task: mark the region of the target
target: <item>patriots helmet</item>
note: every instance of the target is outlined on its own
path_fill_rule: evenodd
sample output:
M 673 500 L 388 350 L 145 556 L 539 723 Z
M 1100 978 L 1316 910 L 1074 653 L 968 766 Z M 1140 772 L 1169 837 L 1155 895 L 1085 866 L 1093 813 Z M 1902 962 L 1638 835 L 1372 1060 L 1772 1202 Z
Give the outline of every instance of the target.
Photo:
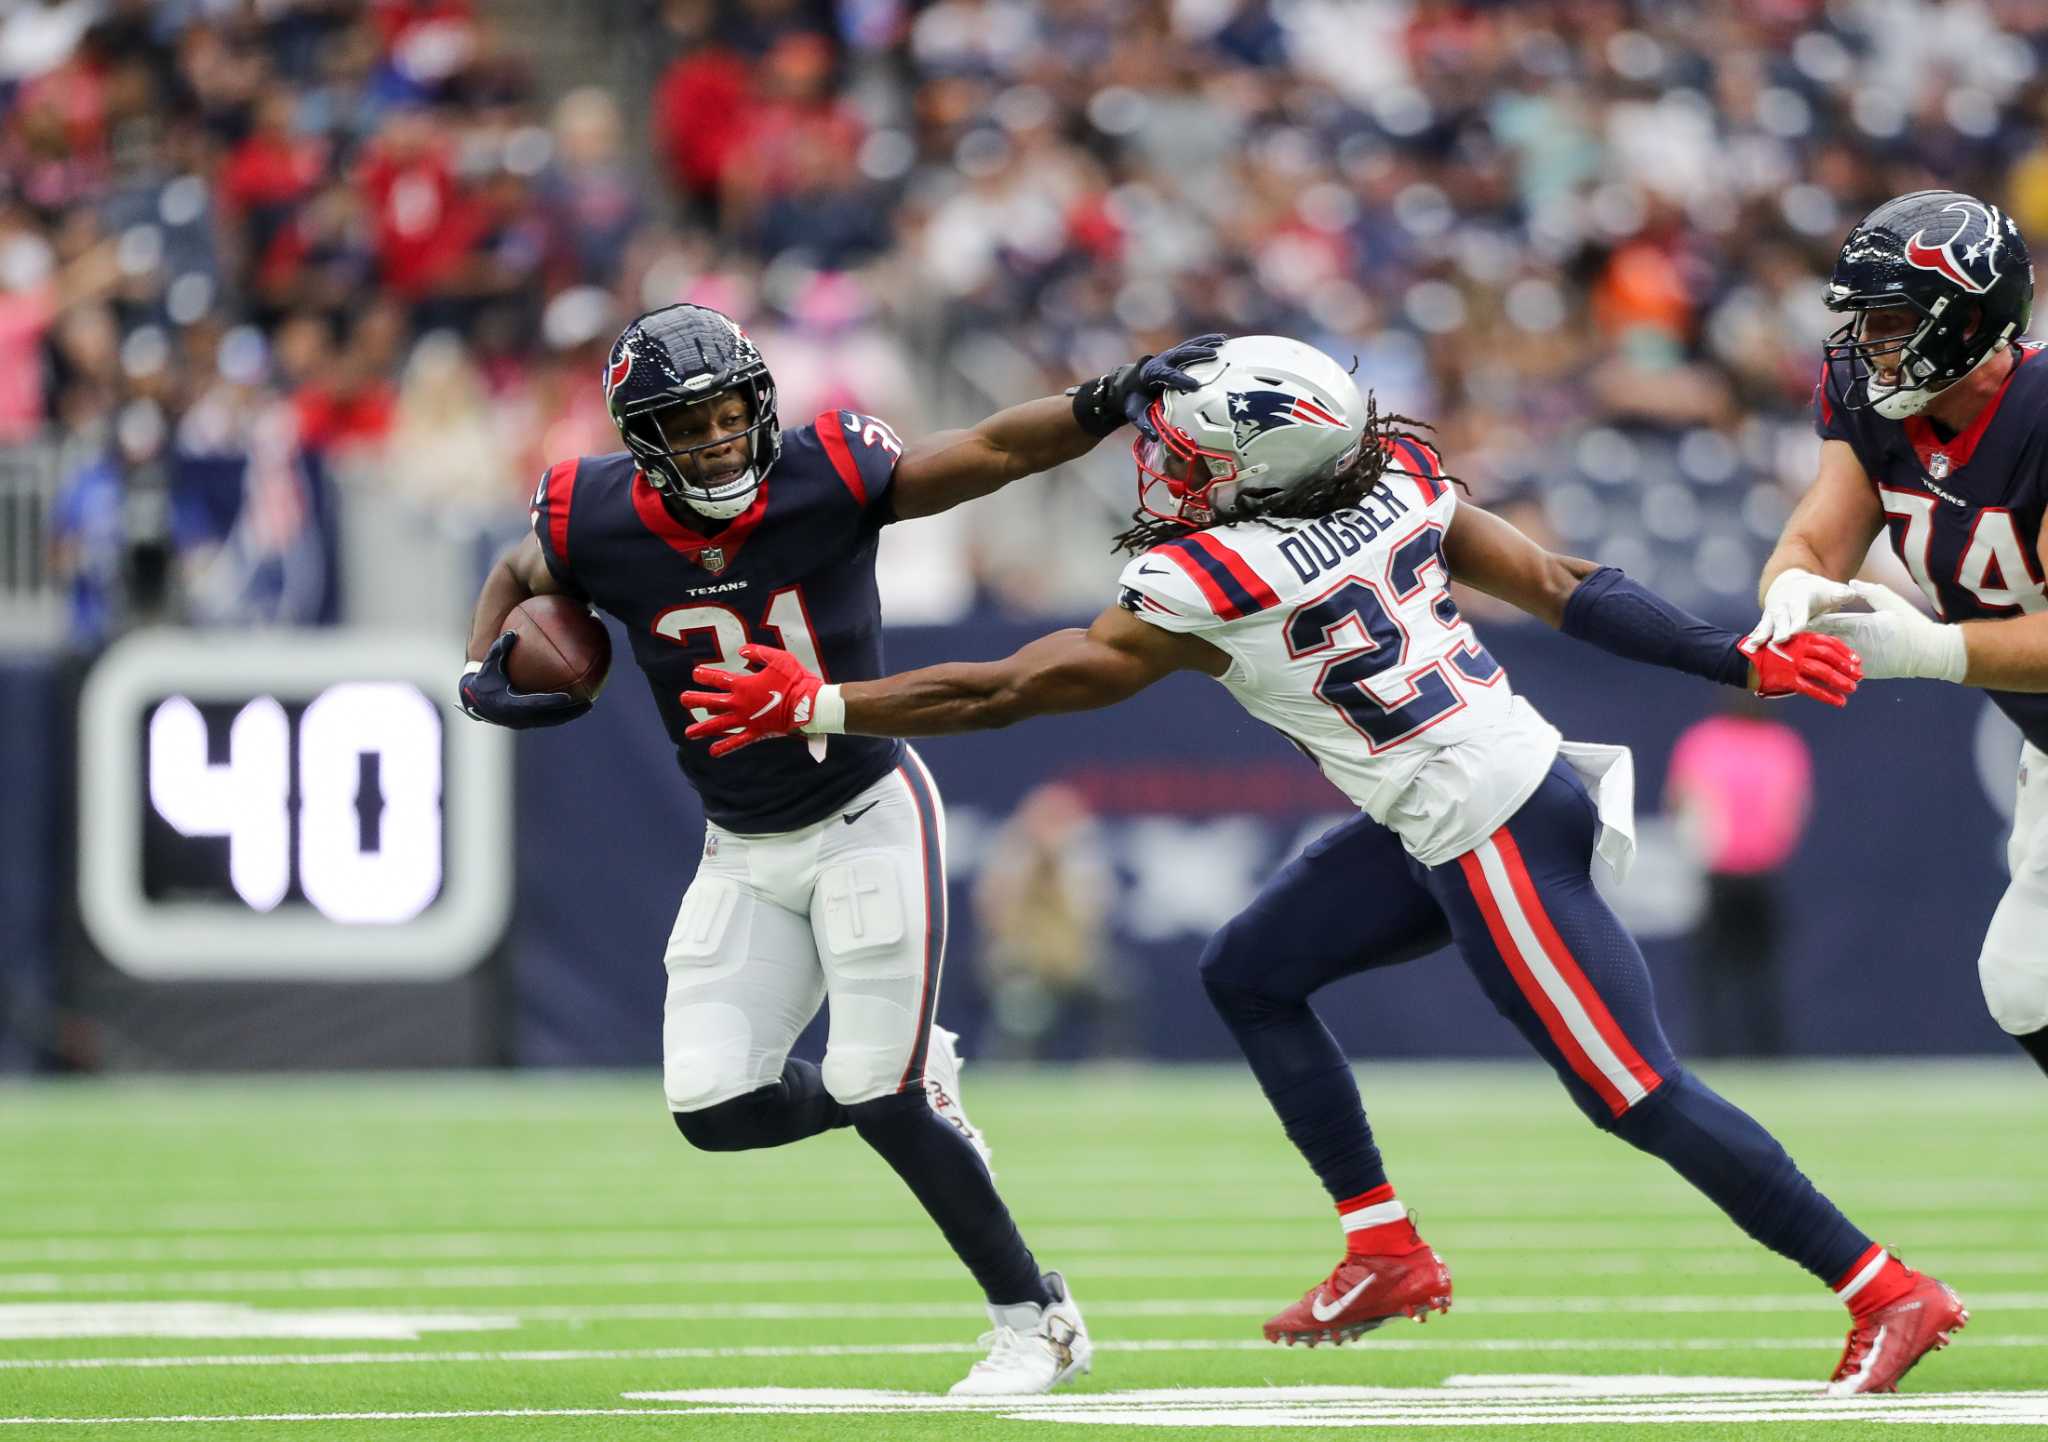
M 756 345 L 733 319 L 708 307 L 681 302 L 642 315 L 623 330 L 609 350 L 603 379 L 607 409 L 650 486 L 709 518 L 730 519 L 751 505 L 780 452 L 781 437 L 773 378 Z M 713 470 L 706 454 L 732 445 L 733 432 L 697 439 L 707 431 L 703 411 L 681 409 L 736 391 L 749 405 L 744 445 L 737 459 L 727 457 Z
M 1294 487 L 1336 474 L 1357 459 L 1364 434 L 1366 408 L 1352 376 L 1330 356 L 1302 342 L 1278 336 L 1252 335 L 1226 340 L 1214 360 L 1190 364 L 1186 370 L 1201 384 L 1189 391 L 1166 390 L 1146 412 L 1154 437 L 1141 432 L 1134 444 L 1141 513 L 1198 527 L 1223 517 L 1252 515 Z
M 1824 293 L 1825 305 L 1847 319 L 1826 341 L 1824 382 L 1830 403 L 1848 410 L 1871 408 L 1890 420 L 1918 415 L 1938 395 L 2027 330 L 2033 295 L 2033 274 L 2026 245 L 2013 218 L 1983 200 L 1956 191 L 1926 190 L 1895 197 L 1863 218 L 1845 240 Z

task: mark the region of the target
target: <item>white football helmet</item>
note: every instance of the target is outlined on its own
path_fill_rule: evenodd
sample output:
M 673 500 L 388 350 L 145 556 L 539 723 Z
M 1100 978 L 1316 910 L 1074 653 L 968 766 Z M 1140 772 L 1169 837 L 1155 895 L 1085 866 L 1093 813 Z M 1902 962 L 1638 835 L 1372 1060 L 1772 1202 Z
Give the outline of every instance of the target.
M 1165 519 L 1203 526 L 1219 517 L 1257 512 L 1261 504 L 1301 484 L 1327 477 L 1349 466 L 1359 453 L 1365 425 L 1366 406 L 1351 375 L 1326 353 L 1287 337 L 1254 335 L 1225 341 L 1215 360 L 1186 367 L 1200 385 L 1192 391 L 1166 391 L 1148 408 L 1148 418 L 1160 439 L 1139 435 L 1132 448 L 1138 471 L 1140 512 Z M 1171 506 L 1154 505 L 1152 492 L 1163 485 Z

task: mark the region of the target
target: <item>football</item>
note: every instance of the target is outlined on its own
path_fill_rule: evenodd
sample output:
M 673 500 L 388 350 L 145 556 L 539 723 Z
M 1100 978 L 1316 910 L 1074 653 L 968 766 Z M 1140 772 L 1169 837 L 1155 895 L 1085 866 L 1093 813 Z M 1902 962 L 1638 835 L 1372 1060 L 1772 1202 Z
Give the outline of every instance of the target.
M 584 702 L 596 699 L 604 684 L 611 664 L 611 640 L 606 628 L 584 603 L 564 595 L 540 595 L 522 602 L 508 616 L 503 627 L 518 636 L 506 658 L 506 673 L 515 689 L 526 692 L 565 692 Z

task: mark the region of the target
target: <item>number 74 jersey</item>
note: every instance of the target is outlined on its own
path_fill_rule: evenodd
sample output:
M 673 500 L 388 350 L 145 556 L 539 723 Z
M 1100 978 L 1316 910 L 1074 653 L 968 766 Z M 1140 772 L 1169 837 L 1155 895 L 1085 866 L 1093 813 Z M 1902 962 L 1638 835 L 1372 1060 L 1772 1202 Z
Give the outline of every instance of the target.
M 1199 636 L 1231 657 L 1221 682 L 1250 714 L 1280 730 L 1362 809 L 1395 831 L 1418 860 L 1436 866 L 1468 850 L 1506 821 L 1538 785 L 1558 753 L 1559 733 L 1512 690 L 1505 672 L 1480 642 L 1450 597 L 1442 544 L 1458 500 L 1430 454 L 1399 442 L 1412 472 L 1392 470 L 1360 504 L 1314 520 L 1243 522 L 1192 533 L 1144 553 L 1124 567 L 1118 604 L 1151 625 Z
M 1813 423 L 1822 440 L 1841 440 L 1851 447 L 1883 508 L 1890 545 L 1938 617 L 1947 622 L 2018 617 L 2048 611 L 2048 580 L 2044 580 L 2040 547 L 2048 508 L 2048 360 L 2034 344 L 2015 348 L 2013 368 L 2000 389 L 1961 433 L 1945 435 L 1925 415 L 1892 422 L 1867 409 L 1847 411 L 1835 406 L 1825 383 L 1815 389 Z M 1988 695 L 2036 746 L 2048 747 L 2048 694 L 1989 691 Z

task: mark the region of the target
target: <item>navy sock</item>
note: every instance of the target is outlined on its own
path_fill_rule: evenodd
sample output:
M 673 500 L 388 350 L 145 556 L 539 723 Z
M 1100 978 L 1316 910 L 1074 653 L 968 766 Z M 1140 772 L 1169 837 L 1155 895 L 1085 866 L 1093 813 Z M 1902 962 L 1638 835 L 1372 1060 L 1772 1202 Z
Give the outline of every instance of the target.
M 2014 1040 L 2032 1057 L 2045 1073 L 2048 1073 L 2048 1027 L 2031 1033 L 2014 1037 Z
M 1753 1239 L 1804 1267 L 1832 1288 L 1873 1245 L 1802 1173 L 1778 1141 L 1755 1120 L 1682 1070 L 1613 1123 L 1612 1130 L 1633 1146 L 1661 1158 L 1719 1206 Z
M 1281 1000 L 1234 986 L 1212 969 L 1202 973 L 1212 1002 L 1232 1032 L 1288 1136 L 1335 1201 L 1352 1198 L 1386 1184 L 1385 1166 L 1373 1139 L 1351 1067 L 1337 1043 L 1305 1000 Z
M 1023 1241 L 988 1172 L 970 1142 L 932 1109 L 922 1088 L 851 1105 L 847 1110 L 858 1133 L 898 1174 L 927 1211 L 992 1304 L 1005 1305 L 1026 1301 L 1046 1305 L 1056 1300 L 1044 1283 L 1034 1256 Z
M 702 1110 L 672 1113 L 679 1130 L 696 1148 L 713 1151 L 736 1151 L 781 1146 L 828 1130 L 852 1124 L 847 1109 L 826 1091 L 818 1066 L 794 1059 L 787 1061 L 780 1081 Z

